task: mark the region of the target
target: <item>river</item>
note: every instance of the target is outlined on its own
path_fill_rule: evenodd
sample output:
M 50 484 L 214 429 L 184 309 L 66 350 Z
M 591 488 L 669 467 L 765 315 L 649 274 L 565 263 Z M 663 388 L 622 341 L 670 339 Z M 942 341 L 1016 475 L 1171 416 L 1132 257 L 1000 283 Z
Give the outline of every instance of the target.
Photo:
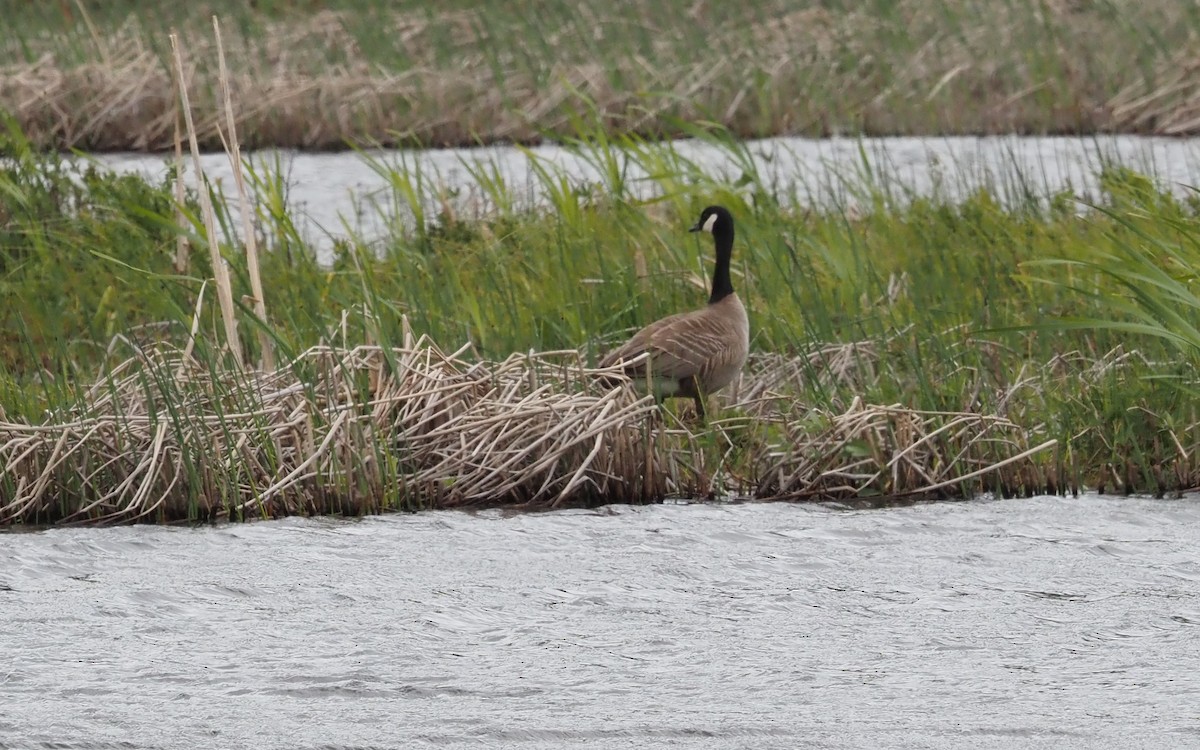
M 58 529 L 0 536 L 0 748 L 461 748 L 676 747 L 731 748 L 1171 748 L 1200 746 L 1200 501 L 1092 497 L 982 500 L 868 510 L 789 504 L 673 504 L 531 514 L 436 512 L 349 520 L 299 519 L 193 528 Z
M 883 188 L 899 201 L 916 194 L 954 201 L 985 185 L 1002 201 L 1011 202 L 1069 191 L 1086 201 L 1098 199 L 1099 174 L 1105 165 L 1122 165 L 1155 177 L 1164 187 L 1182 195 L 1200 183 L 1200 139 L 1123 136 L 1076 137 L 977 137 L 825 139 L 777 138 L 746 142 L 745 153 L 761 187 L 781 199 L 815 207 L 862 206 L 866 189 Z M 436 214 L 443 199 L 461 215 L 481 216 L 496 208 L 475 177 L 481 171 L 502 180 L 517 209 L 546 205 L 545 185 L 534 167 L 545 168 L 579 190 L 605 181 L 594 151 L 546 144 L 526 151 L 504 146 L 468 149 L 318 153 L 267 150 L 246 155 L 265 172 L 277 173 L 286 186 L 288 204 L 301 232 L 328 260 L 333 241 L 352 234 L 369 241 L 388 235 L 390 222 L 408 220 L 408 212 L 379 165 L 385 165 L 420 182 L 425 210 Z M 707 176 L 735 182 L 747 169 L 728 149 L 704 141 L 684 140 L 648 149 L 660 158 L 666 148 Z M 93 157 L 104 167 L 160 180 L 168 168 L 163 156 L 139 154 L 107 154 Z M 661 185 L 649 175 L 657 162 L 635 155 L 619 159 L 629 193 L 644 197 L 661 193 Z M 235 189 L 227 156 L 217 153 L 202 156 L 202 169 L 229 196 Z

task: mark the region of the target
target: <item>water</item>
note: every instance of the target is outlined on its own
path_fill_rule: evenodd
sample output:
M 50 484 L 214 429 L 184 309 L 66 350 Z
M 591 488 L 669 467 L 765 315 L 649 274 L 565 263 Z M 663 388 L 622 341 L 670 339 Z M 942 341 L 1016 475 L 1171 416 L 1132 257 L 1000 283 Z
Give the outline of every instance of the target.
M 933 504 L 860 511 L 797 505 L 671 505 L 511 516 L 441 512 L 350 521 L 299 519 L 196 529 L 155 527 L 52 531 L 0 536 L 0 747 L 259 748 L 697 747 L 734 748 L 1197 747 L 1200 736 L 1200 502 L 1092 497 Z
M 1164 187 L 1182 195 L 1200 183 L 1200 140 L 1128 136 L 1103 136 L 1087 138 L 996 136 L 990 137 L 830 139 L 778 138 L 747 142 L 747 150 L 764 187 L 783 199 L 816 206 L 858 206 L 859 191 L 868 185 L 885 186 L 901 200 L 905 195 L 936 196 L 953 201 L 984 185 L 998 192 L 998 199 L 1008 202 L 1048 196 L 1067 189 L 1085 200 L 1097 199 L 1099 173 L 1105 164 L 1120 164 L 1157 177 Z M 333 239 L 355 235 L 368 240 L 388 235 L 389 222 L 406 221 L 402 205 L 398 211 L 390 183 L 361 156 L 353 153 L 314 154 L 286 151 L 263 151 L 248 156 L 254 163 L 279 170 L 288 186 L 288 198 L 303 234 L 328 257 Z M 547 201 L 528 154 L 516 148 L 498 146 L 476 149 L 368 152 L 370 158 L 424 177 L 425 208 L 434 216 L 440 207 L 439 186 L 452 190 L 455 210 L 466 216 L 487 214 L 494 207 L 471 173 L 481 167 L 502 177 L 519 207 L 537 207 Z M 535 158 L 579 187 L 604 183 L 602 174 L 586 153 L 548 144 L 530 150 Z M 708 175 L 735 182 L 744 169 L 724 149 L 699 141 L 678 141 L 670 147 Z M 105 167 L 161 179 L 167 169 L 163 156 L 111 154 L 95 157 Z M 227 156 L 210 153 L 201 159 L 206 173 L 231 197 L 235 189 Z M 632 158 L 626 166 L 630 193 L 647 196 L 658 192 L 642 163 Z

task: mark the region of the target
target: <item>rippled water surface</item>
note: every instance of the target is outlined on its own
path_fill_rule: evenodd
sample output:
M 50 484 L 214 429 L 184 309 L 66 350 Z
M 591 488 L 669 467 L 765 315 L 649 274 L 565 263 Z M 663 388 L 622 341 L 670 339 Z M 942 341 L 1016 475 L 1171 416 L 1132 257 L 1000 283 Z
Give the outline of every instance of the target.
M 1159 501 L 1086 497 L 934 504 L 874 511 L 787 505 L 671 505 L 514 516 L 444 512 L 349 521 L 301 519 L 217 527 L 60 530 L 0 536 L 0 747 L 260 748 L 561 747 L 849 748 L 876 747 L 1196 747 L 1200 739 L 1200 500 Z

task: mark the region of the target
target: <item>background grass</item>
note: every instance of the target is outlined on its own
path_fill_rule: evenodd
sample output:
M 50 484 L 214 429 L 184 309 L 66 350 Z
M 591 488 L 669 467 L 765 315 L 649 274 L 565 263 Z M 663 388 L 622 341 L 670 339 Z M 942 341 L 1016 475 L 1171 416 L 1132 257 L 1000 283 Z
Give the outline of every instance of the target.
M 898 2 L 643 0 L 622 4 L 620 10 L 568 0 L 466 3 L 262 0 L 251 4 L 226 0 L 174 6 L 143 2 L 0 0 L 8 31 L 0 43 L 0 107 L 9 109 L 33 141 L 42 146 L 140 150 L 169 148 L 174 113 L 167 32 L 177 28 L 189 53 L 189 85 L 198 112 L 216 113 L 216 66 L 210 18 L 216 13 L 223 21 L 243 145 L 344 149 L 348 141 L 370 139 L 387 144 L 456 145 L 497 141 L 530 141 L 572 134 L 579 118 L 594 119 L 611 131 L 654 137 L 680 135 L 676 122 L 715 121 L 741 137 L 793 134 L 1072 133 L 1105 131 L 1195 133 L 1200 126 L 1200 87 L 1194 75 L 1200 47 L 1200 5 L 1194 0 L 1076 1 L 902 0 Z M 198 133 L 206 148 L 219 148 L 214 116 L 202 118 Z

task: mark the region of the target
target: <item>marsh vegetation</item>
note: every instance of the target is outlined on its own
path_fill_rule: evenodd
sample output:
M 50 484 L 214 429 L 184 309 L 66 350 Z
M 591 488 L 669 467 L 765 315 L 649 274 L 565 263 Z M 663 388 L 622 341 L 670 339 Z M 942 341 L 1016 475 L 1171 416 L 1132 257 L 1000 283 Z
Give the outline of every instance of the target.
M 173 168 L 160 180 L 115 175 L 42 149 L 58 137 L 9 119 L 0 162 L 0 292 L 7 303 L 0 313 L 0 523 L 162 521 L 505 504 L 524 508 L 654 501 L 671 496 L 776 500 L 841 500 L 1100 491 L 1169 493 L 1196 487 L 1198 431 L 1192 375 L 1200 342 L 1200 297 L 1194 292 L 1200 201 L 1115 164 L 1103 168 L 1098 197 L 1039 193 L 1030 174 L 998 178 L 960 201 L 902 193 L 870 171 L 842 177 L 847 203 L 806 209 L 798 187 L 773 184 L 758 171 L 736 124 L 698 123 L 678 111 L 653 114 L 672 129 L 720 148 L 739 169 L 720 177 L 595 108 L 559 121 L 558 137 L 599 176 L 589 184 L 529 152 L 541 205 L 531 207 L 498 171 L 476 161 L 470 172 L 489 210 L 466 217 L 455 210 L 453 188 L 409 162 L 362 154 L 389 183 L 390 230 L 383 238 L 357 236 L 348 224 L 323 261 L 289 205 L 285 174 L 240 157 L 241 126 L 259 138 L 238 102 L 242 59 L 185 45 L 171 36 L 170 141 L 181 145 Z M 600 356 L 646 322 L 703 302 L 712 252 L 684 231 L 705 204 L 732 208 L 740 230 L 732 277 L 751 319 L 750 360 L 705 424 L 689 419 L 687 405 L 659 409 L 629 389 L 603 386 L 596 376 Z M 233 186 L 206 182 L 197 154 L 217 131 L 235 169 Z M 122 15 L 119 3 L 87 24 L 94 42 Z M 194 63 L 215 57 L 218 84 L 210 97 Z M 31 31 L 19 37 L 24 50 L 65 42 Z M 772 84 L 752 88 L 759 96 L 786 89 Z M 137 39 L 139 26 L 112 27 Z M 944 77 L 939 92 L 968 72 Z M 1042 14 L 1078 12 L 1040 5 Z
M 1180 135 L 1200 130 L 1200 84 L 1196 84 L 1200 7 L 1194 0 L 1009 2 L 929 0 L 857 3 L 835 2 L 648 0 L 624 3 L 619 14 L 575 0 L 543 2 L 447 2 L 342 0 L 317 4 L 283 0 L 193 2 L 179 7 L 123 0 L 105 3 L 2 1 L 7 33 L 0 43 L 0 102 L 38 147 L 144 151 L 170 150 L 176 99 L 167 31 L 176 28 L 189 49 L 185 76 L 197 107 L 197 131 L 202 148 L 220 150 L 218 65 L 209 22 L 214 14 L 224 19 L 235 115 L 245 147 L 345 148 L 348 142 L 409 146 L 450 146 L 557 139 L 576 134 L 581 123 L 653 139 L 687 135 L 681 124 L 717 123 L 740 138 L 780 135 L 855 135 L 1132 132 Z
M 550 164 L 538 165 L 550 209 L 509 209 L 503 182 L 490 183 L 496 212 L 472 219 L 423 209 L 437 180 L 396 165 L 390 179 L 409 216 L 382 242 L 352 236 L 337 242 L 332 263 L 321 263 L 287 211 L 283 175 L 247 168 L 263 304 L 259 307 L 234 213 L 239 197 L 212 190 L 210 222 L 192 186 L 178 209 L 173 174 L 158 183 L 94 170 L 35 149 L 13 130 L 5 145 L 14 158 L 2 171 L 4 298 L 0 346 L 0 519 L 12 522 L 166 520 L 508 504 L 525 507 L 652 501 L 671 496 L 837 500 L 1078 491 L 1173 492 L 1197 485 L 1197 427 L 1192 382 L 1199 303 L 1192 290 L 1200 200 L 1172 197 L 1149 178 L 1114 166 L 1103 174 L 1100 200 L 1085 206 L 1067 194 L 1002 205 L 997 184 L 959 202 L 889 194 L 886 184 L 859 184 L 855 207 L 810 211 L 743 174 L 734 184 L 713 179 L 663 144 L 591 134 L 575 144 L 610 180 L 583 190 Z M 751 317 L 753 351 L 742 380 L 717 404 L 708 426 L 697 427 L 685 403 L 660 412 L 629 390 L 597 387 L 593 369 L 601 354 L 648 320 L 703 302 L 712 249 L 684 231 L 709 201 L 731 206 L 740 221 L 733 275 Z M 228 309 L 216 292 L 209 239 L 228 265 Z M 633 161 L 655 180 L 655 199 L 621 181 Z M 741 142 L 717 130 L 706 136 L 738 156 Z

